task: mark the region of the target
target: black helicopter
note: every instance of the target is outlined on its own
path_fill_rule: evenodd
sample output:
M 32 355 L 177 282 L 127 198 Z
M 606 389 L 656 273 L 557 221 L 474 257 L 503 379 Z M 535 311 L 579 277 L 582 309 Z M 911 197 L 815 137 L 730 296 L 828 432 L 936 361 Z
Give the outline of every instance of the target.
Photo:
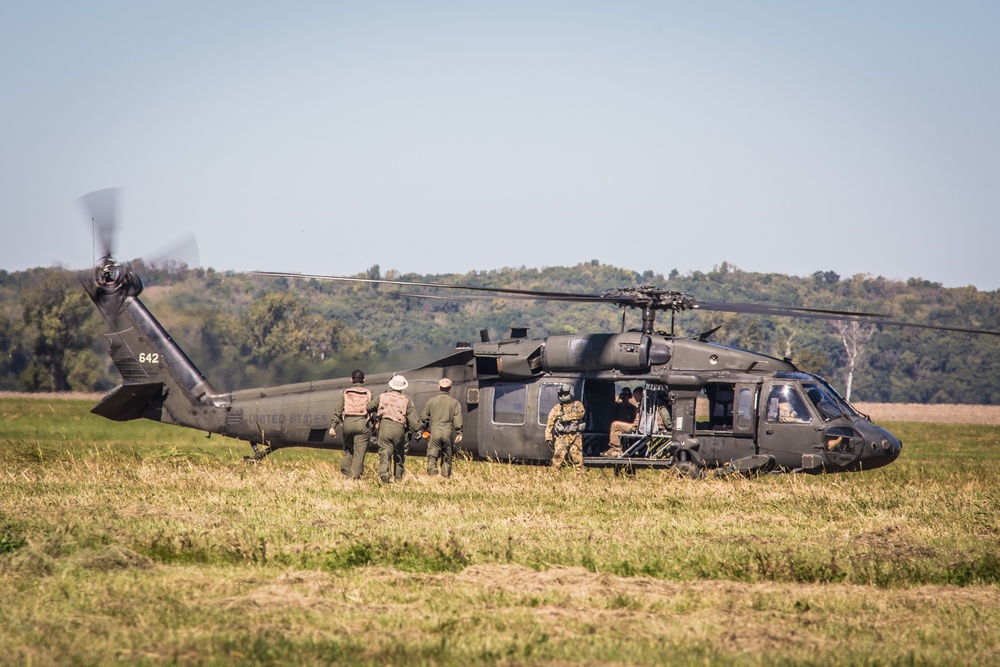
M 992 335 L 1000 332 L 902 322 L 871 313 L 739 303 L 703 302 L 681 293 L 652 286 L 614 290 L 599 295 L 268 272 L 255 272 L 263 276 L 400 285 L 409 288 L 443 288 L 461 291 L 469 298 L 483 298 L 482 293 L 506 298 L 611 304 L 642 311 L 640 330 L 529 337 L 525 329 L 514 329 L 507 340 L 491 341 L 484 331 L 479 342 L 459 344 L 451 355 L 403 372 L 409 383 L 407 392 L 419 409 L 437 392 L 440 378 L 452 380 L 452 393 L 461 403 L 466 426 L 461 448 L 482 459 L 544 463 L 553 455 L 543 438 L 545 422 L 561 385 L 570 385 L 586 407 L 584 466 L 633 470 L 639 468 L 672 468 L 693 477 L 711 472 L 794 471 L 812 473 L 868 470 L 887 465 L 900 456 L 901 440 L 859 412 L 821 377 L 801 371 L 790 361 L 709 341 L 714 330 L 691 338 L 655 330 L 657 312 L 714 311 L 855 321 Z M 81 198 L 99 232 L 104 254 L 83 286 L 108 323 L 108 351 L 123 380 L 91 412 L 116 421 L 144 418 L 249 441 L 255 461 L 282 447 L 343 448 L 340 438 L 328 435 L 334 396 L 351 382 L 344 378 L 221 392 L 214 388 L 138 298 L 144 287 L 139 276 L 111 255 L 111 234 L 114 224 L 113 190 L 101 190 Z M 622 435 L 622 454 L 607 457 L 615 401 L 621 387 L 644 387 L 639 415 L 650 415 L 663 405 L 672 413 L 673 431 L 659 433 L 653 425 Z M 385 389 L 393 373 L 367 376 L 367 385 L 375 394 Z M 421 441 L 413 442 L 412 452 L 421 453 Z

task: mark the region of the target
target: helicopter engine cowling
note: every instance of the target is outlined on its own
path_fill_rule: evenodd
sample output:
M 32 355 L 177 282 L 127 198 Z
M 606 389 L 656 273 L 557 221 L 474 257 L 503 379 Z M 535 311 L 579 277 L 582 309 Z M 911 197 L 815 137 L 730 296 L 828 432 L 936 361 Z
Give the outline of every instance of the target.
M 551 372 L 615 370 L 630 372 L 643 372 L 649 369 L 651 340 L 649 336 L 640 332 L 628 332 L 616 334 L 558 335 L 548 337 L 542 350 L 541 360 L 543 369 Z

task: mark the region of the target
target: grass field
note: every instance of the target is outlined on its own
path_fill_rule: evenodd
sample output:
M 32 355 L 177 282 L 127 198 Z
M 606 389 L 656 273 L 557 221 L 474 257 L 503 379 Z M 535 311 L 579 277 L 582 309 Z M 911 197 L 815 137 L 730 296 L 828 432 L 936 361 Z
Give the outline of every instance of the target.
M 2 397 L 0 401 L 0 664 L 545 664 L 800 664 L 1000 664 L 1000 426 L 901 422 L 886 424 L 905 442 L 901 459 L 887 468 L 858 474 L 688 480 L 653 471 L 618 478 L 610 471 L 552 475 L 544 468 L 459 460 L 452 480 L 427 477 L 416 459 L 404 484 L 382 487 L 375 482 L 371 454 L 363 482 L 341 480 L 338 452 L 284 449 L 254 467 L 243 464 L 246 444 L 147 422 L 114 423 L 92 416 L 87 401 Z

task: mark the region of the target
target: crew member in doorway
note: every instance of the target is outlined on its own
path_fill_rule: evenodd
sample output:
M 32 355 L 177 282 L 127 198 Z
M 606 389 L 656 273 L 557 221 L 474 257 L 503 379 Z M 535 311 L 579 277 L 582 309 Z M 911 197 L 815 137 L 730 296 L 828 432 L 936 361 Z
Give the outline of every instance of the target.
M 545 431 L 545 441 L 554 450 L 550 465 L 554 469 L 560 468 L 567 459 L 580 473 L 584 473 L 582 449 L 582 433 L 585 427 L 585 410 L 582 402 L 573 399 L 573 388 L 568 384 L 561 384 L 557 392 L 558 402 L 550 411 Z
M 619 399 L 615 402 L 612 421 L 609 434 L 609 448 L 601 455 L 608 456 L 620 456 L 622 452 L 620 438 L 621 434 L 630 432 L 634 430 L 634 424 L 637 414 L 637 405 L 633 400 L 631 388 L 626 387 L 621 390 Z

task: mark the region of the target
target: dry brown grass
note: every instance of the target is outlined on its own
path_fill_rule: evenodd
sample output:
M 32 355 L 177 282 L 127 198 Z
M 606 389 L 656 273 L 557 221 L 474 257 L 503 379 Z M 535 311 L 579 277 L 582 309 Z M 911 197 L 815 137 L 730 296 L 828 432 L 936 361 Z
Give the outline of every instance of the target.
M 340 478 L 338 452 L 281 450 L 254 467 L 242 464 L 245 445 L 145 421 L 114 423 L 89 414 L 86 401 L 0 399 L 0 421 L 6 429 L 0 477 L 0 664 L 202 664 L 521 665 L 1000 664 L 1000 452 L 997 426 L 896 423 L 891 426 L 907 444 L 899 461 L 885 468 L 847 475 L 688 479 L 653 471 L 618 477 L 609 471 L 553 475 L 545 468 L 458 460 L 454 479 L 428 478 L 416 458 L 406 482 L 384 488 L 376 482 L 372 455 L 361 483 Z

